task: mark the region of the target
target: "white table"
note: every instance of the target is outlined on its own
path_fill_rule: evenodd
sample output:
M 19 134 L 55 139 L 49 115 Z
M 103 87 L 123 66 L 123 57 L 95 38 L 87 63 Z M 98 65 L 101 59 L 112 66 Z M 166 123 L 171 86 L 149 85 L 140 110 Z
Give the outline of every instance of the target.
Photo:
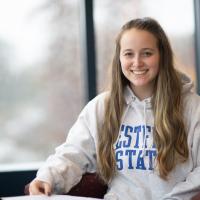
M 2 200 L 103 200 L 101 199 L 95 198 L 83 197 L 79 197 L 67 195 L 53 195 L 49 196 L 41 195 L 34 195 L 30 196 L 24 196 L 8 197 L 1 197 Z

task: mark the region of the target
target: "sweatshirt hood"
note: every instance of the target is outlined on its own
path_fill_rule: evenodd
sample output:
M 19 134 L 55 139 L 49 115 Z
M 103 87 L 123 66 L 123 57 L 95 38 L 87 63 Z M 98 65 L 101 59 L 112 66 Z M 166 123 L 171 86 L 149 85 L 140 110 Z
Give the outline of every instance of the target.
M 127 85 L 125 88 L 124 93 L 125 102 L 127 105 L 131 105 L 133 102 L 138 106 L 142 106 L 143 108 L 144 104 L 146 108 L 151 108 L 151 101 L 152 97 L 147 98 L 143 100 L 140 100 L 134 93 L 131 89 L 130 86 Z
M 181 74 L 182 91 L 183 94 L 190 92 L 194 92 L 194 85 L 191 79 L 186 75 L 182 73 Z

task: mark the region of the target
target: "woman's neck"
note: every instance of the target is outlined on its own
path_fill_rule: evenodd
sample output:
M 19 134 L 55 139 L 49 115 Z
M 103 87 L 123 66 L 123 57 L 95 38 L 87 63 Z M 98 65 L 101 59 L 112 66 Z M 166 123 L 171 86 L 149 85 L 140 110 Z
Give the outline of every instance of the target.
M 146 86 L 141 86 L 141 87 L 139 86 L 135 87 L 134 85 L 130 85 L 131 88 L 135 95 L 141 100 L 143 100 L 152 96 L 154 91 L 154 84 Z

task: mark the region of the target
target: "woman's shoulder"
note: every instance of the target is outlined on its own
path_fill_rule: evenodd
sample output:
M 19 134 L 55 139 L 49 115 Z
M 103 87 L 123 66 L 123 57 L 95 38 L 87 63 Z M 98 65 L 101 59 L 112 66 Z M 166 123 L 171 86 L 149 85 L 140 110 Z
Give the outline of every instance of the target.
M 183 101 L 184 107 L 186 106 L 192 108 L 192 107 L 196 108 L 200 106 L 200 96 L 195 92 L 191 91 L 187 93 L 188 94 L 183 95 Z
M 184 114 L 187 120 L 188 119 L 192 119 L 195 120 L 193 119 L 199 120 L 200 106 L 200 97 L 197 93 L 193 92 L 189 92 L 183 96 L 183 104 Z
M 97 127 L 100 127 L 102 124 L 104 118 L 105 104 L 105 100 L 107 96 L 108 98 L 109 92 L 104 92 L 100 94 L 99 94 L 94 98 L 88 102 L 86 106 L 84 107 L 79 116 L 79 118 L 84 119 L 84 121 L 91 130 L 93 130 L 94 131 L 90 131 L 94 134 L 96 131 Z
M 104 91 L 106 92 L 103 92 L 99 94 L 88 102 L 86 106 L 90 106 L 89 107 L 93 106 L 97 107 L 95 106 L 104 106 L 105 101 L 108 96 L 109 96 L 109 92 L 108 91 Z
M 87 114 L 86 113 L 90 115 L 94 114 L 102 116 L 101 115 L 103 114 L 105 107 L 105 101 L 108 96 L 109 96 L 109 92 L 107 91 L 105 92 L 103 92 L 99 94 L 88 102 L 85 106 L 83 110 L 82 111 L 82 115 L 83 113 Z
M 186 75 L 185 74 L 181 74 L 182 91 L 183 104 L 185 110 L 185 108 L 187 108 L 192 109 L 192 108 L 196 109 L 194 108 L 199 108 L 200 106 L 200 96 L 196 93 L 195 89 L 194 84 L 191 78 L 190 78 Z

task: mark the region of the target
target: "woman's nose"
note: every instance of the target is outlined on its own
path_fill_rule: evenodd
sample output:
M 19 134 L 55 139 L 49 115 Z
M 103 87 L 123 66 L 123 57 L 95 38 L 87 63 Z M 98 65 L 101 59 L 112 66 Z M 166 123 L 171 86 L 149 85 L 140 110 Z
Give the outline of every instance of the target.
M 132 60 L 133 64 L 134 67 L 139 67 L 143 65 L 143 62 L 140 56 L 134 56 L 133 61 Z

